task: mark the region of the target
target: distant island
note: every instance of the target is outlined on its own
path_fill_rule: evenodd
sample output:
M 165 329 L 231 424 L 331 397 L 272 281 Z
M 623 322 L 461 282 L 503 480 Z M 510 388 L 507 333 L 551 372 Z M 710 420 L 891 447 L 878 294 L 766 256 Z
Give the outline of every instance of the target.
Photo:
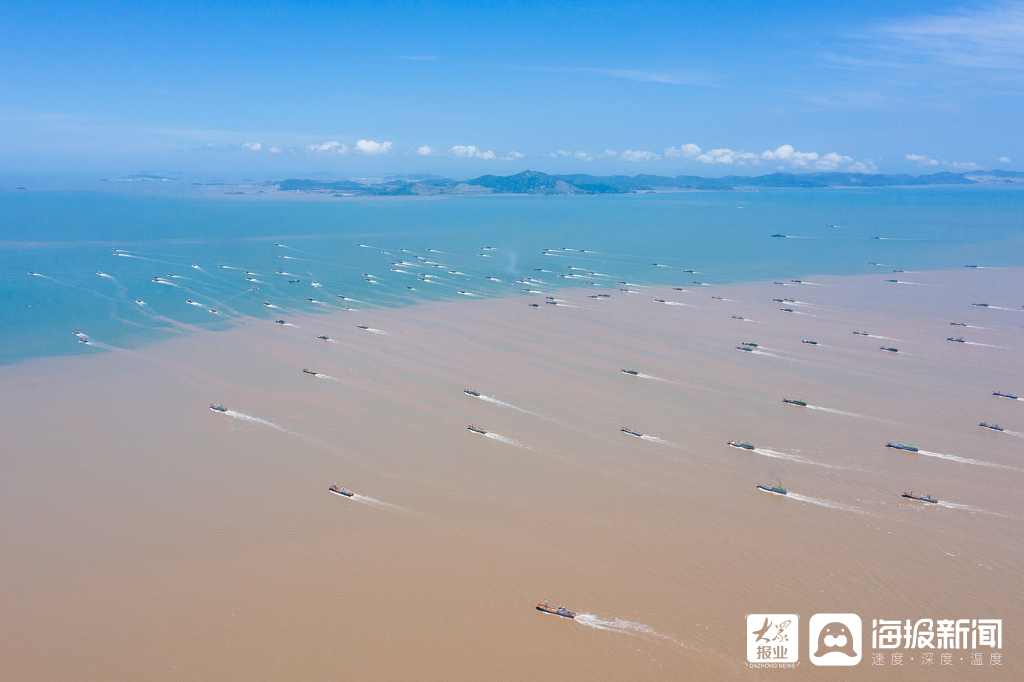
M 533 171 L 526 171 L 510 176 L 485 175 L 471 180 L 453 180 L 436 176 L 404 176 L 372 182 L 350 180 L 332 181 L 293 179 L 265 182 L 264 186 L 282 191 L 332 193 L 338 196 L 393 196 L 515 194 L 537 195 L 616 194 L 695 190 L 716 191 L 749 188 L 798 188 L 1024 184 L 1024 172 L 993 170 L 961 173 L 942 172 L 921 176 L 830 172 L 800 174 L 776 173 L 759 176 L 730 176 L 720 177 L 636 175 L 594 176 L 584 174 L 554 175 Z

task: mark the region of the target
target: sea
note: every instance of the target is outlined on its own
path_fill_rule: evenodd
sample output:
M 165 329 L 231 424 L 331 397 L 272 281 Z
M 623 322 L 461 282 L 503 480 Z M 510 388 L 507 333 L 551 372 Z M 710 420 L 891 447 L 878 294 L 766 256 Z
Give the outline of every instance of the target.
M 0 193 L 0 548 L 0 680 L 677 680 L 1012 680 L 1024 678 L 1024 362 L 1024 193 L 1007 187 L 706 192 L 590 197 L 333 198 L 159 195 L 140 191 Z M 964 638 L 931 646 L 879 639 L 880 628 L 908 622 L 958 625 Z M 856 656 L 819 649 L 846 645 L 811 633 L 826 621 L 850 627 Z M 536 610 L 544 602 L 574 611 L 572 620 Z M 998 622 L 1000 641 L 977 640 L 978 629 Z
M 323 201 L 257 201 L 157 196 L 119 192 L 5 192 L 0 195 L 0 279 L 4 316 L 0 341 L 0 364 L 40 356 L 95 352 L 67 336 L 73 327 L 118 346 L 134 347 L 172 335 L 177 327 L 225 329 L 244 317 L 276 318 L 285 311 L 326 313 L 357 305 L 394 307 L 455 298 L 530 295 L 527 276 L 553 289 L 582 285 L 615 289 L 623 282 L 662 285 L 763 280 L 815 273 L 832 274 L 884 273 L 896 269 L 1021 266 L 1024 262 L 1024 194 L 1011 188 L 919 188 L 774 190 L 582 197 L 455 197 L 443 199 L 330 199 Z

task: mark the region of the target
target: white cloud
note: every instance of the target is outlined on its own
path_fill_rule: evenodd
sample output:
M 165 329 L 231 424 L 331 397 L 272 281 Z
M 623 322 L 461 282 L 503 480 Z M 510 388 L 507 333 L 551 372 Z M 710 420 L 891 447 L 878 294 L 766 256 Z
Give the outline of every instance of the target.
M 570 156 L 571 152 L 563 150 L 559 150 L 548 155 L 553 158 Z
M 355 151 L 360 154 L 372 156 L 384 155 L 389 153 L 393 146 L 392 142 L 386 142 L 378 143 L 372 140 L 359 140 L 356 144 Z
M 276 154 L 283 153 L 283 151 L 280 147 L 273 146 L 268 149 L 269 153 Z
M 787 162 L 794 166 L 803 167 L 807 167 L 809 162 L 818 160 L 819 156 L 816 152 L 800 152 L 795 150 L 793 146 L 789 145 L 782 145 L 774 151 L 769 150 L 762 153 L 761 158 L 768 160 L 777 160 Z
M 662 156 L 650 151 L 640 151 L 626 150 L 620 154 L 620 158 L 627 161 L 638 162 L 643 162 L 660 159 Z
M 1004 156 L 1005 157 L 1001 157 L 997 160 L 1001 163 L 1010 163 L 1010 159 L 1009 158 Z
M 868 174 L 877 172 L 877 169 L 872 160 L 863 160 L 865 161 L 855 162 L 847 167 L 847 172 L 858 173 L 864 173 Z
M 247 142 L 241 145 L 242 149 L 253 151 L 260 151 L 262 148 L 262 144 L 257 142 Z
M 837 169 L 840 163 L 845 163 L 854 162 L 851 157 L 838 154 L 834 152 L 830 152 L 821 157 L 814 166 L 819 170 L 832 171 Z
M 588 161 L 593 159 L 592 155 L 587 152 L 583 151 L 577 151 L 575 154 L 575 158 L 579 160 L 586 160 Z
M 489 150 L 485 151 L 479 149 L 475 146 L 470 145 L 468 146 L 457 145 L 457 146 L 452 147 L 451 151 L 453 155 L 466 158 L 477 158 L 490 160 L 497 158 L 496 154 L 492 151 Z
M 322 143 L 306 145 L 303 149 L 309 153 L 343 155 L 349 152 L 348 146 L 336 141 L 330 141 Z
M 615 151 L 608 149 L 606 149 L 603 153 L 598 155 L 598 158 L 614 158 L 619 154 Z
M 736 163 L 743 165 L 748 161 L 753 165 L 760 165 L 760 158 L 757 154 L 741 151 L 736 151 L 725 148 L 713 149 L 696 156 L 696 160 L 709 164 L 720 163 L 729 165 Z
M 924 166 L 934 166 L 938 165 L 938 161 L 934 159 L 931 159 L 923 155 L 913 154 L 905 154 L 905 158 L 909 161 L 915 162 L 919 165 Z
M 501 158 L 501 160 L 516 160 L 525 158 L 525 154 L 523 154 L 517 151 L 510 151 L 507 155 Z
M 942 163 L 949 166 L 953 168 L 964 170 L 976 170 L 979 168 L 977 164 L 973 162 L 961 162 L 953 161 L 951 162 L 944 159 Z
M 426 145 L 416 148 L 416 154 L 422 156 L 428 156 L 433 155 L 436 151 L 436 149 Z
M 680 146 L 678 149 L 674 146 L 666 148 L 664 152 L 665 157 L 675 157 L 692 158 L 700 155 L 702 151 L 700 147 L 692 143 L 688 143 Z

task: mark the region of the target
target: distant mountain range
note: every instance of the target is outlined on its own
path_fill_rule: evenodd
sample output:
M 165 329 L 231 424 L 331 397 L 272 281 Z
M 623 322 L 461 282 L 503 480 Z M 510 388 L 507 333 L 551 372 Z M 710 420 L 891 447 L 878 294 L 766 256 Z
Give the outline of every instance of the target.
M 485 175 L 471 180 L 452 180 L 435 176 L 408 176 L 372 183 L 352 181 L 327 181 L 304 179 L 290 179 L 264 183 L 281 191 L 334 193 L 340 196 L 366 195 L 371 196 L 432 195 L 440 194 L 463 195 L 498 194 L 558 195 L 585 194 L 613 194 L 694 190 L 731 190 L 743 188 L 797 188 L 959 185 L 1024 184 L 1024 172 L 994 170 L 959 173 L 942 172 L 921 176 L 827 172 L 800 174 L 776 173 L 759 176 L 730 176 L 720 177 L 636 175 L 632 176 L 551 175 L 534 171 L 526 171 L 510 176 Z

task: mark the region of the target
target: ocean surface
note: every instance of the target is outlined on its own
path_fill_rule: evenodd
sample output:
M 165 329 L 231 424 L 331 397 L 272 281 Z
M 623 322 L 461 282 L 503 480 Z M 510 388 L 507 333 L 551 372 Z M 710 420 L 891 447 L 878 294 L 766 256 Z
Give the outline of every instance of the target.
M 226 329 L 244 317 L 269 318 L 366 306 L 394 307 L 447 299 L 517 295 L 581 285 L 614 290 L 624 284 L 691 285 L 796 277 L 811 274 L 848 274 L 962 267 L 968 264 L 991 267 L 1024 265 L 1024 193 L 1010 188 L 919 188 L 782 190 L 589 197 L 496 197 L 395 200 L 262 201 L 155 196 L 110 192 L 7 192 L 0 195 L 0 296 L 3 307 L 0 364 L 31 357 L 96 352 L 69 334 L 72 328 L 118 346 L 135 347 L 191 328 Z
M 4 359 L 0 381 L 0 680 L 504 680 L 971 680 L 994 682 L 1024 678 L 1024 401 L 993 395 L 993 390 L 1024 398 L 1024 276 L 1020 192 L 931 189 L 380 201 L 221 201 L 84 194 L 4 196 Z M 1003 619 L 1003 648 L 956 650 L 949 666 L 925 665 L 918 649 L 872 661 L 872 619 Z M 815 613 L 856 613 L 864 620 L 864 660 L 856 667 L 818 668 L 808 661 L 807 621 Z M 746 615 L 798 614 L 800 666 L 786 671 L 748 668 Z M 543 614 L 533 607 L 544 599 L 578 612 L 575 621 Z M 901 497 L 904 491 L 933 494 L 937 505 Z M 758 483 L 783 485 L 787 496 L 762 492 Z M 330 493 L 331 483 L 351 489 L 352 499 Z

